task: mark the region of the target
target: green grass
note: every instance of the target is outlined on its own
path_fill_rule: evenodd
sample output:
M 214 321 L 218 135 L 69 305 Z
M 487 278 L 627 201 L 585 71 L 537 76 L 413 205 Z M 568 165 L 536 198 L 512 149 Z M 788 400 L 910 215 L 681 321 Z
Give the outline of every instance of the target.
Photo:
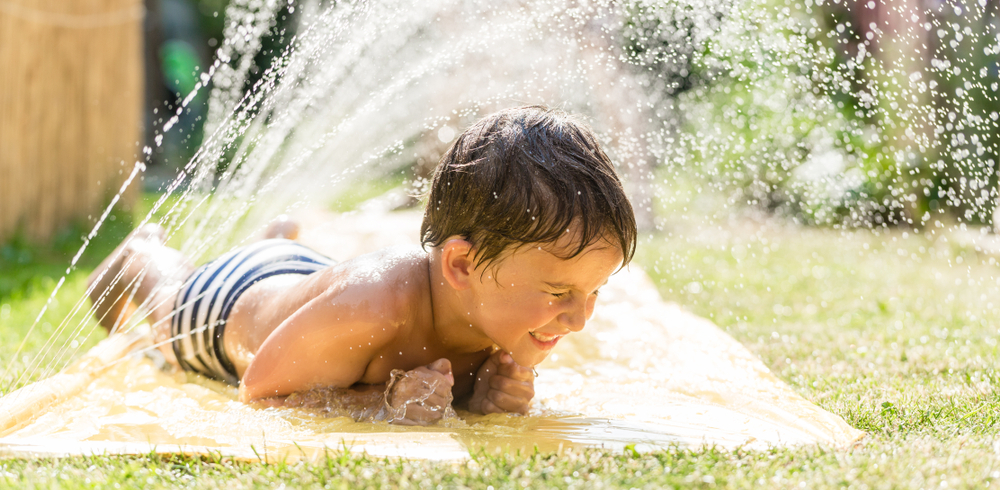
M 748 347 L 797 392 L 871 435 L 851 451 L 811 447 L 757 451 L 678 448 L 648 453 L 611 454 L 598 449 L 529 454 L 476 454 L 471 464 L 408 462 L 337 453 L 317 464 L 254 464 L 207 458 L 149 456 L 0 461 L 0 487 L 33 488 L 110 488 L 127 487 L 272 488 L 282 483 L 291 487 L 338 488 L 372 487 L 571 488 L 657 488 L 675 486 L 710 488 L 983 488 L 1000 484 L 1000 452 L 997 342 L 1000 337 L 1000 269 L 996 259 L 956 243 L 952 234 L 940 231 L 917 235 L 898 230 L 876 233 L 801 228 L 778 222 L 757 222 L 741 216 L 697 224 L 693 218 L 668 222 L 665 231 L 644 238 L 636 261 L 651 274 L 665 298 L 713 320 Z M 0 359 L 7 360 L 22 325 L 37 312 L 55 278 L 34 281 L 0 298 L 0 330 Z M 81 293 L 83 269 L 65 287 L 47 321 L 53 325 Z
M 85 314 L 90 305 L 84 298 L 87 275 L 110 253 L 131 229 L 132 217 L 124 213 L 114 213 L 87 247 L 74 268 L 70 269 L 72 259 L 80 249 L 92 225 L 76 224 L 59 233 L 49 244 L 32 243 L 20 236 L 0 247 L 0 393 L 5 393 L 32 381 L 52 374 L 76 354 L 85 351 L 104 336 L 98 329 L 96 321 Z M 65 282 L 54 297 L 51 293 L 65 276 Z
M 20 236 L 0 246 L 0 395 L 38 379 L 51 375 L 80 353 L 84 352 L 105 336 L 95 320 L 87 312 L 91 303 L 85 299 L 87 277 L 117 246 L 149 211 L 159 196 L 145 193 L 130 213 L 120 211 L 111 214 L 84 250 L 76 266 L 70 269 L 71 260 L 79 251 L 92 227 L 93 223 L 75 223 L 57 234 L 50 243 L 34 243 Z M 54 297 L 51 293 L 65 276 L 65 281 Z
M 316 464 L 262 464 L 168 456 L 75 458 L 67 460 L 17 460 L 0 462 L 0 487 L 33 488 L 171 488 L 183 485 L 198 488 L 274 488 L 281 484 L 296 488 L 497 488 L 662 488 L 666 487 L 721 488 L 809 488 L 832 487 L 881 488 L 924 488 L 985 487 L 1000 475 L 990 476 L 990 462 L 968 450 L 955 454 L 916 443 L 889 453 L 860 450 L 848 453 L 816 449 L 726 452 L 712 449 L 698 451 L 670 450 L 647 454 L 612 455 L 596 450 L 530 454 L 476 455 L 471 463 L 435 463 L 381 459 L 332 452 L 326 460 Z M 910 468 L 914 462 L 927 463 L 929 467 Z
M 744 225 L 737 227 L 679 231 L 642 249 L 641 262 L 651 264 L 664 296 L 712 319 L 757 354 L 772 370 L 807 398 L 844 417 L 851 425 L 873 434 L 940 437 L 995 436 L 998 428 L 998 328 L 1000 324 L 1000 270 L 995 259 L 941 239 L 895 231 L 879 234 L 771 226 Z

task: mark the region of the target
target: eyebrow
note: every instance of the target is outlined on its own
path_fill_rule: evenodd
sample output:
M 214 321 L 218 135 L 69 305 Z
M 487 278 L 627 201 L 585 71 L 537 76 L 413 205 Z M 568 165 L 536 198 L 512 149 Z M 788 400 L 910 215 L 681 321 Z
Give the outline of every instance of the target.
M 583 253 L 582 251 L 570 257 L 566 257 L 550 250 L 546 247 L 540 245 L 536 247 L 539 248 L 538 249 L 556 257 L 563 260 L 568 260 L 574 257 Z M 596 242 L 587 247 L 592 247 L 590 251 L 599 251 L 614 248 L 616 248 L 612 245 L 601 245 Z M 563 247 L 566 248 L 571 248 L 569 247 Z
M 560 289 L 571 289 L 575 287 L 575 286 L 569 284 L 545 282 L 543 283 L 553 288 Z M 606 285 L 610 281 L 607 278 L 602 284 L 598 286 L 598 289 Z

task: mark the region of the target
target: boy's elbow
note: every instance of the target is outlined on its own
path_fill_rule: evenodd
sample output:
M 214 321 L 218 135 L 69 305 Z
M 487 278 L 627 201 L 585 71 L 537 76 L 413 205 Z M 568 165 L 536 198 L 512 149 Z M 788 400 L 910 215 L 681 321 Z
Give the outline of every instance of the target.
M 252 403 L 254 404 L 268 406 L 282 406 L 284 402 L 285 396 L 277 395 L 268 396 L 247 388 L 245 384 L 241 384 L 239 388 L 239 400 L 241 403 L 248 404 Z
M 263 398 L 272 397 L 278 394 L 274 388 L 273 382 L 270 382 L 264 368 L 268 366 L 262 366 L 258 363 L 253 361 L 259 361 L 259 357 L 253 360 L 244 372 L 238 388 L 239 400 L 244 403 L 248 403 L 258 401 Z M 269 387 L 272 393 L 267 393 Z
M 256 397 L 251 395 L 241 387 L 239 394 L 240 403 L 249 404 L 253 404 L 257 406 L 270 407 L 280 407 L 285 406 L 285 396 L 266 397 L 258 396 Z
M 281 382 L 270 376 L 255 376 L 253 370 L 249 369 L 245 372 L 238 388 L 238 398 L 240 402 L 258 404 L 268 406 L 282 406 L 286 397 L 294 391 L 300 391 L 302 388 L 296 388 L 293 384 Z
M 263 393 L 261 385 L 253 376 L 247 376 L 246 373 L 241 381 L 238 389 L 239 401 L 243 403 L 248 403 L 255 402 L 267 397 L 267 394 Z M 276 393 L 270 395 L 274 396 Z
M 242 382 L 238 389 L 239 401 L 243 403 L 250 403 L 252 400 L 249 390 L 246 383 Z

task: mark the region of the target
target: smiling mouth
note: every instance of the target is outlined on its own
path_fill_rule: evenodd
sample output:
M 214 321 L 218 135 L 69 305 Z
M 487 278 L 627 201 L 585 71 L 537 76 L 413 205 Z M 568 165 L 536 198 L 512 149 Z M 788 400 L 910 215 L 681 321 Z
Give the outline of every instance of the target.
M 529 332 L 530 335 L 537 341 L 543 344 L 550 344 L 554 345 L 563 335 L 555 335 L 545 334 L 537 332 Z

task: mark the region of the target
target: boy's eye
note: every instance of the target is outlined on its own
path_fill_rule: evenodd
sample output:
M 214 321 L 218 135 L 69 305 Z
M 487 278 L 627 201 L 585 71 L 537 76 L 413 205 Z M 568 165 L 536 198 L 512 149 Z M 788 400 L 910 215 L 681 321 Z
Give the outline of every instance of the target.
M 569 293 L 565 292 L 554 292 L 549 294 L 556 298 L 562 298 L 564 297 Z

